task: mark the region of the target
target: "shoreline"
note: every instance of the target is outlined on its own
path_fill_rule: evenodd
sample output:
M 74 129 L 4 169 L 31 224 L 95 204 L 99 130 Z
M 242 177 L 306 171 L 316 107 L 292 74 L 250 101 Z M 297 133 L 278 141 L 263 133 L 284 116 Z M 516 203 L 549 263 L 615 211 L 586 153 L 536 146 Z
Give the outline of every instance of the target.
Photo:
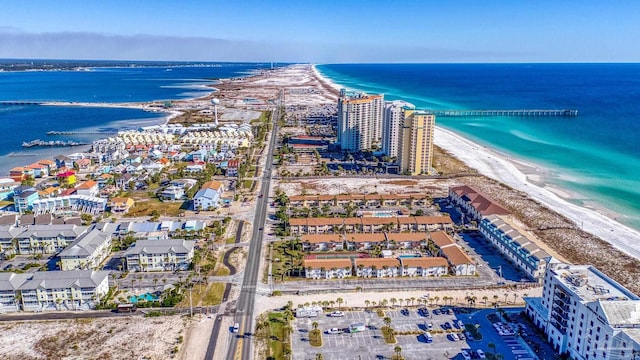
M 584 231 L 598 237 L 628 255 L 640 260 L 640 232 L 611 218 L 611 214 L 616 214 L 613 210 L 595 207 L 591 204 L 581 206 L 568 201 L 574 197 L 571 190 L 561 188 L 546 181 L 545 173 L 540 166 L 518 159 L 514 159 L 496 150 L 477 143 L 453 131 L 436 125 L 434 143 L 438 146 L 449 152 L 470 167 L 477 170 L 481 174 L 525 193 L 531 198 L 541 203 L 551 210 L 567 218 Z M 324 76 L 312 65 L 313 71 L 320 81 L 336 90 L 342 87 Z

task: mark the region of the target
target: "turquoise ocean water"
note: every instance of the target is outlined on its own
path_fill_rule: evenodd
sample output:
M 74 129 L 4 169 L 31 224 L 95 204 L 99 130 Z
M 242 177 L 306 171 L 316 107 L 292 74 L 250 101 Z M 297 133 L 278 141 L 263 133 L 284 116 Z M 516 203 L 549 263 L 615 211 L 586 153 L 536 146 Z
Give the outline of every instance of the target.
M 640 64 L 358 64 L 318 65 L 318 71 L 336 83 L 349 88 L 384 94 L 386 99 L 404 99 L 423 109 L 579 109 L 579 117 L 483 117 L 437 118 L 437 124 L 484 145 L 547 169 L 546 182 L 572 194 L 571 202 L 613 211 L 618 221 L 640 230 Z

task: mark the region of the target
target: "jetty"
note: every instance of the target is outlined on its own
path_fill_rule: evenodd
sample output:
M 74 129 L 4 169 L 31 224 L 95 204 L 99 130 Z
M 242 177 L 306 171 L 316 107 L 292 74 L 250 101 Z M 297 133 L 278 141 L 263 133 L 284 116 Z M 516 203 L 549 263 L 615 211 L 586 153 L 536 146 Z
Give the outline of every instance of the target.
M 102 135 L 117 134 L 117 132 L 110 132 L 90 131 L 49 131 L 45 134 L 49 136 L 62 135 Z
M 89 144 L 84 142 L 70 141 L 59 141 L 61 140 L 53 141 L 43 141 L 39 139 L 38 139 L 22 143 L 22 147 L 26 148 L 35 147 L 64 147 L 69 146 L 71 147 L 76 146 L 87 145 Z
M 0 105 L 11 106 L 17 106 L 36 105 L 42 105 L 42 102 L 32 101 L 0 101 Z
M 520 110 L 430 110 L 428 111 L 439 117 L 444 117 L 491 116 L 512 116 L 527 117 L 550 116 L 561 117 L 559 116 L 570 117 L 578 116 L 578 110 L 569 109 L 555 110 L 547 110 L 541 109 L 527 110 L 524 109 Z

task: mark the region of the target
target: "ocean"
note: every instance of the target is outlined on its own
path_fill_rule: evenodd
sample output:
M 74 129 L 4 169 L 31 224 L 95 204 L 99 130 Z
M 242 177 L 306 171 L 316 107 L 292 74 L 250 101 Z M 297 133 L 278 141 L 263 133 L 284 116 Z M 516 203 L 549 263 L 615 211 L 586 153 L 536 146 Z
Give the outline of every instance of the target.
M 403 99 L 423 109 L 578 109 L 578 117 L 479 117 L 437 118 L 435 123 L 485 146 L 491 147 L 511 157 L 535 164 L 545 170 L 545 182 L 572 195 L 569 201 L 583 206 L 611 210 L 618 221 L 640 231 L 640 101 L 640 64 L 342 64 L 316 66 L 319 72 L 341 86 L 373 93 L 384 93 L 386 100 Z
M 115 103 L 161 100 L 176 100 L 204 96 L 212 91 L 209 85 L 215 84 L 215 79 L 245 76 L 269 66 L 268 64 L 250 64 L 226 63 L 197 66 L 145 67 L 102 67 L 98 61 L 93 67 L 80 71 L 36 71 L 0 72 L 0 101 L 27 101 L 40 102 L 45 101 Z M 41 158 L 51 158 L 57 155 L 81 151 L 88 147 L 22 148 L 22 143 L 37 139 L 47 141 L 52 140 L 73 141 L 89 143 L 97 139 L 107 137 L 116 131 L 163 123 L 166 114 L 145 112 L 138 109 L 59 106 L 4 105 L 0 106 L 0 122 L 3 138 L 0 142 L 0 176 L 5 176 L 12 167 L 29 164 Z M 47 131 L 75 131 L 83 134 L 49 136 Z

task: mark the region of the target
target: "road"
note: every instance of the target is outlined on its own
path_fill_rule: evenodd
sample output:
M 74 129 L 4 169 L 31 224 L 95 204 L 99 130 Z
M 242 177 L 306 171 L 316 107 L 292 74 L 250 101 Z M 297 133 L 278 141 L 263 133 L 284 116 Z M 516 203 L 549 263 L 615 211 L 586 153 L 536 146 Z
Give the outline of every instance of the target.
M 217 315 L 215 321 L 214 327 L 213 327 L 206 353 L 205 359 L 212 359 L 216 348 L 216 344 L 219 334 L 222 323 L 222 315 Z M 229 261 L 231 254 L 237 250 L 237 248 L 233 248 L 227 252 L 223 258 L 223 264 L 230 269 L 230 275 L 236 274 L 237 270 Z M 237 229 L 235 243 L 239 243 L 241 241 L 242 233 L 244 222 L 240 222 Z M 223 302 L 228 300 L 231 289 L 231 283 L 226 283 L 223 295 Z
M 268 208 L 268 201 L 271 177 L 271 170 L 273 162 L 273 152 L 277 138 L 279 113 L 283 98 L 283 92 L 281 89 L 277 108 L 272 112 L 271 121 L 273 127 L 272 131 L 266 159 L 264 173 L 262 179 L 261 195 L 257 199 L 253 230 L 241 291 L 237 302 L 236 311 L 234 322 L 240 324 L 239 334 L 252 333 L 253 325 L 255 298 L 255 292 L 258 280 L 263 234 L 263 227 L 266 217 L 266 212 Z M 227 356 L 227 360 L 233 360 L 238 359 L 237 355 L 241 355 L 241 359 L 246 360 L 250 360 L 252 356 L 251 346 L 252 342 L 247 339 L 239 337 L 232 337 Z

